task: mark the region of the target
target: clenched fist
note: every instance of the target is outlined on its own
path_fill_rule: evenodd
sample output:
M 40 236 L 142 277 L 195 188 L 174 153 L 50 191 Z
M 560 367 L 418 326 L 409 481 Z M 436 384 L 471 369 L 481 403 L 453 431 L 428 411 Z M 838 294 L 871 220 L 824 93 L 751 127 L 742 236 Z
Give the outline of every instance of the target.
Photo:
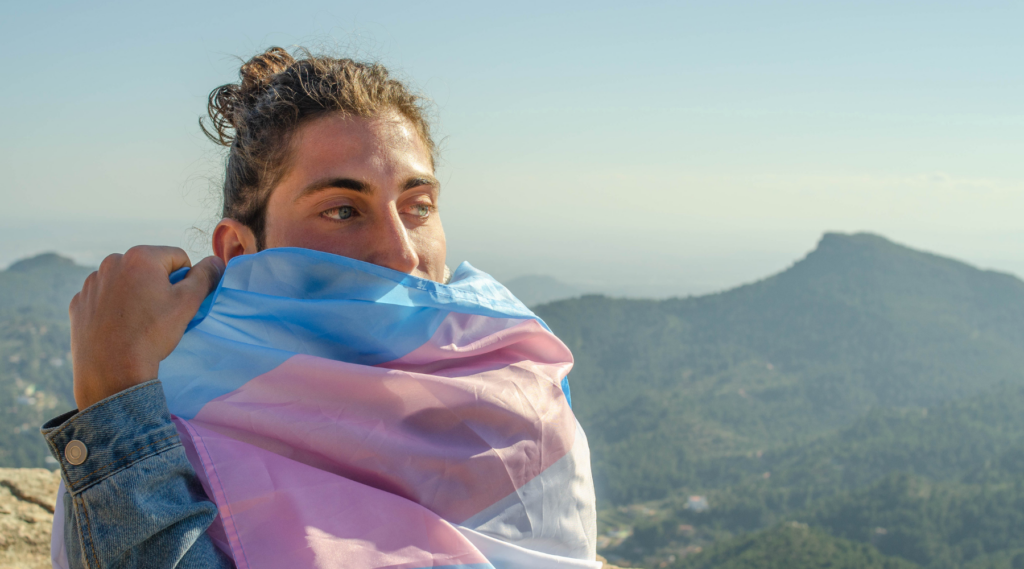
M 223 262 L 215 257 L 208 257 L 196 265 L 183 280 L 173 285 L 167 280 L 171 272 L 191 264 L 184 250 L 172 247 L 136 246 L 124 253 L 108 256 L 86 280 L 81 291 L 73 298 L 69 307 L 75 400 L 80 411 L 109 396 L 141 383 L 156 378 L 160 362 L 170 354 L 180 341 L 188 325 L 206 296 L 217 286 L 224 268 Z

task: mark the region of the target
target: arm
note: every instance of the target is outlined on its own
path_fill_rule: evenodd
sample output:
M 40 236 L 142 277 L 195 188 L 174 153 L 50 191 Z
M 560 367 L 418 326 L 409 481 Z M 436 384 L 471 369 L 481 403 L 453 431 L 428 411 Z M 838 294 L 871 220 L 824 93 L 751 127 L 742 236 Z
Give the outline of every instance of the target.
M 71 568 L 231 567 L 231 562 L 215 548 L 205 531 L 217 514 L 215 505 L 207 499 L 185 455 L 156 377 L 160 362 L 174 350 L 204 298 L 219 282 L 224 264 L 212 256 L 197 264 L 182 281 L 172 284 L 167 279 L 172 272 L 190 264 L 183 250 L 169 247 L 134 247 L 123 255 L 110 255 L 86 281 L 69 306 L 75 398 L 79 411 L 56 418 L 42 430 L 52 453 L 60 461 L 66 493 L 63 497 L 65 543 Z
M 63 534 L 69 569 L 90 568 L 232 568 L 232 560 L 215 546 L 205 531 L 216 517 L 217 508 L 206 496 L 186 456 L 167 409 L 159 381 L 154 380 L 120 392 L 82 411 L 65 414 L 44 425 L 43 434 L 54 457 L 60 461 L 66 494 L 62 495 L 64 518 Z M 65 450 L 72 441 L 79 441 L 87 451 L 84 460 L 70 460 Z

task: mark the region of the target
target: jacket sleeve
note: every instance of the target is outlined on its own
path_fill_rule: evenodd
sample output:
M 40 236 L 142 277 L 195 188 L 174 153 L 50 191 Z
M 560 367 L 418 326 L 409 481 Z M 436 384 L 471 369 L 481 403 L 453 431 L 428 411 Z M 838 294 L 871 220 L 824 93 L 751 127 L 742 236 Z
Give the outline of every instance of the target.
M 62 496 L 64 546 L 69 569 L 130 568 L 234 568 L 231 559 L 214 545 L 206 531 L 217 515 L 217 507 L 207 497 L 187 458 L 168 411 L 160 382 L 153 380 L 109 397 L 82 411 L 74 411 L 53 419 L 43 426 L 42 433 L 53 455 L 59 461 L 65 491 Z

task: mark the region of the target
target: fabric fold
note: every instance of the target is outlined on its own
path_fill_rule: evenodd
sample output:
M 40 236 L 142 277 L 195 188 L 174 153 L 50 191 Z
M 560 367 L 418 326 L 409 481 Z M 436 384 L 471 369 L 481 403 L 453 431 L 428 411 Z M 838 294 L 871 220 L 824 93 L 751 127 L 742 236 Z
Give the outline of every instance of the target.
M 445 285 L 343 257 L 287 247 L 232 259 L 220 284 L 196 316 L 175 352 L 161 364 L 159 375 L 188 456 L 221 514 L 209 533 L 241 568 L 302 567 L 371 569 L 437 567 L 591 567 L 595 567 L 596 511 L 586 438 L 571 411 L 566 378 L 572 366 L 572 354 L 535 315 L 492 278 L 464 262 Z

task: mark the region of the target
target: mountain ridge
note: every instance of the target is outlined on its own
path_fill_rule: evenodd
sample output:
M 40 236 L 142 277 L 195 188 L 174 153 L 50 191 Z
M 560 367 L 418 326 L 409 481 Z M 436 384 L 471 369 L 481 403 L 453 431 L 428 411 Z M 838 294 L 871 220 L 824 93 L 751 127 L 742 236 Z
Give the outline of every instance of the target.
M 874 234 L 825 234 L 816 249 L 784 271 L 759 281 L 711 295 L 657 301 L 621 299 L 590 295 L 534 307 L 536 311 L 577 356 L 571 379 L 576 412 L 591 438 L 596 462 L 604 473 L 603 495 L 616 503 L 655 498 L 673 487 L 690 484 L 701 477 L 699 464 L 709 459 L 794 444 L 848 425 L 874 407 L 931 406 L 1001 385 L 1024 383 L 1024 282 L 1010 275 L 977 269 L 961 262 L 904 247 Z M 642 409 L 642 414 L 624 413 L 623 409 Z M 653 466 L 661 460 L 671 468 Z

